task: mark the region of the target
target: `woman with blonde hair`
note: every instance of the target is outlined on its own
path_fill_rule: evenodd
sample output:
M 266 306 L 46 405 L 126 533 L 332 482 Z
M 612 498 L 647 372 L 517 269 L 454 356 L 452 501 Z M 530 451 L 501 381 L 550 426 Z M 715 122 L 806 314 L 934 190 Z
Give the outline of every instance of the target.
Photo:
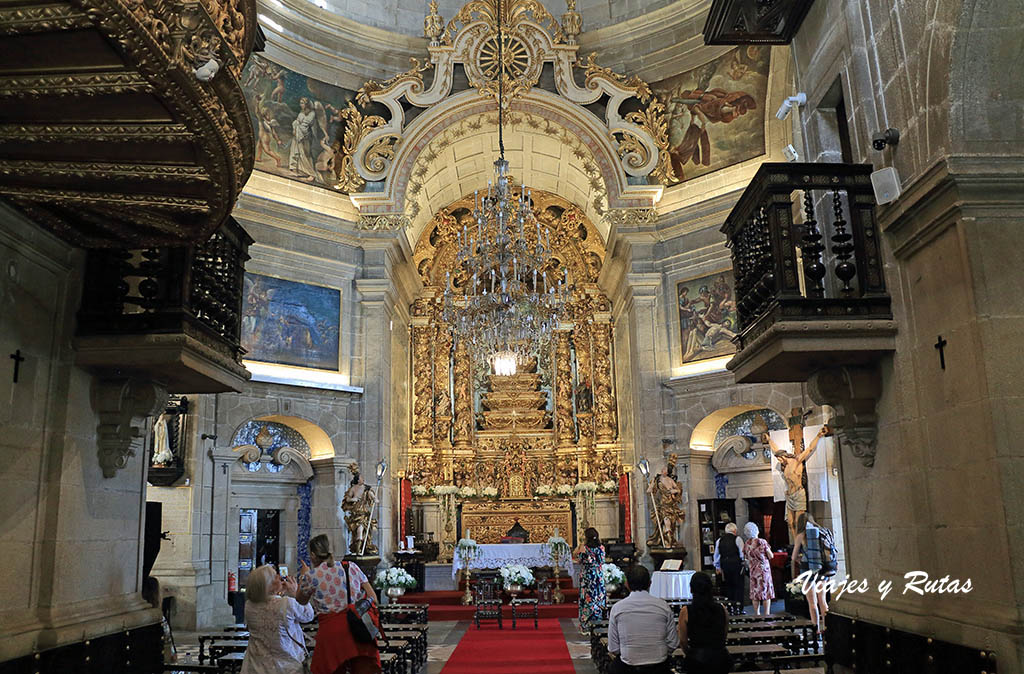
M 273 566 L 268 564 L 259 567 L 250 573 L 246 585 L 245 619 L 250 635 L 240 674 L 303 674 L 305 658 L 307 654 L 304 637 L 300 623 L 313 621 L 313 608 L 295 599 L 297 588 L 295 579 L 281 577 Z
M 299 576 L 301 591 L 300 601 L 308 597 L 317 616 L 319 627 L 311 667 L 313 674 L 377 674 L 381 672 L 380 655 L 375 641 L 358 642 L 349 626 L 348 613 L 356 610 L 356 605 L 365 598 L 372 602 L 368 614 L 378 630 L 380 625 L 377 607 L 377 597 L 368 579 L 357 565 L 345 562 L 335 562 L 328 537 L 322 534 L 312 538 L 308 544 L 313 569 L 302 563 Z
M 749 571 L 750 585 L 749 593 L 756 614 L 760 616 L 763 608 L 766 615 L 770 613 L 771 601 L 775 597 L 770 563 L 773 555 L 770 547 L 764 539 L 759 537 L 759 529 L 756 523 L 748 522 L 744 528 L 744 535 L 746 539 L 743 545 L 743 553 Z

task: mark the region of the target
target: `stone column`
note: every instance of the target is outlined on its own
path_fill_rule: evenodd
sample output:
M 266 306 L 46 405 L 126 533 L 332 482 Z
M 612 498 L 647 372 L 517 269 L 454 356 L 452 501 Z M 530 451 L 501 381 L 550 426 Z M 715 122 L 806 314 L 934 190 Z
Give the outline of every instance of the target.
M 351 474 L 348 468 L 351 458 L 335 456 L 311 460 L 314 471 L 311 516 L 311 536 L 325 534 L 330 538 L 332 549 L 339 557 L 348 550 L 347 539 L 347 530 L 340 505 L 351 480 Z

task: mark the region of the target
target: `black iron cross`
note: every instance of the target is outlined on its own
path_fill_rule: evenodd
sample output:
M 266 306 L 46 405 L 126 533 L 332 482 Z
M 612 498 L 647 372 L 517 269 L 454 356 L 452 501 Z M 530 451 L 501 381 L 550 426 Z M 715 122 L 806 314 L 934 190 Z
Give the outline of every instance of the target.
M 20 364 L 27 359 L 23 356 L 22 356 L 19 349 L 14 352 L 15 353 L 10 354 L 10 358 L 15 361 L 14 367 L 13 380 L 14 384 L 18 382 L 19 373 L 20 369 Z
M 940 357 L 940 365 L 941 369 L 946 370 L 944 354 L 944 348 L 948 342 L 939 335 L 936 343 L 933 347 L 938 350 Z

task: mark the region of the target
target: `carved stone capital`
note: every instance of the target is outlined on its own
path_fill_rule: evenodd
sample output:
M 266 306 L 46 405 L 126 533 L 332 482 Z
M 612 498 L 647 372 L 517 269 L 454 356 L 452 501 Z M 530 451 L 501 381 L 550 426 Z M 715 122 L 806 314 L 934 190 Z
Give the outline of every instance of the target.
M 849 447 L 851 451 L 867 468 L 873 465 L 877 447 L 877 418 L 875 407 L 882 390 L 880 373 L 877 367 L 839 367 L 820 370 L 812 374 L 807 381 L 809 397 L 818 404 L 828 404 L 834 408 L 836 415 L 831 422 L 840 441 L 840 446 Z
M 135 455 L 135 442 L 142 437 L 146 418 L 157 414 L 166 406 L 167 392 L 165 388 L 153 382 L 137 379 L 95 379 L 91 391 L 91 403 L 100 420 L 97 430 L 98 457 L 105 478 L 115 477 L 117 471 L 125 467 L 129 458 Z

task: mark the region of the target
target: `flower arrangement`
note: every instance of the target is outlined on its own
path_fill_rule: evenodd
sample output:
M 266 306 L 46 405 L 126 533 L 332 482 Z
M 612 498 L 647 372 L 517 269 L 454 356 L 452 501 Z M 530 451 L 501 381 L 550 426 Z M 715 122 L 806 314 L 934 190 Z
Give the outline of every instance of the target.
M 534 490 L 534 494 L 538 496 L 550 496 L 554 493 L 554 489 L 549 485 L 543 484 L 537 486 Z
M 404 569 L 397 567 L 393 567 L 388 569 L 378 571 L 374 580 L 374 586 L 381 589 L 385 588 L 398 587 L 408 589 L 416 587 L 417 583 L 415 579 Z
M 785 585 L 785 589 L 791 597 L 796 598 L 803 597 L 802 581 L 794 579 Z
M 559 484 L 555 489 L 556 494 L 563 496 L 567 496 L 573 493 L 573 487 L 567 484 Z
M 616 564 L 606 563 L 601 566 L 602 575 L 606 586 L 613 585 L 622 585 L 625 581 L 625 576 L 621 569 Z
M 577 492 L 596 492 L 598 488 L 597 483 L 589 481 L 584 481 L 586 482 L 581 482 L 575 485 L 574 490 Z
M 481 495 L 487 498 L 497 498 L 499 493 L 497 488 L 493 487 L 486 487 L 481 490 Z
M 480 553 L 479 546 L 475 540 L 468 538 L 463 538 L 458 541 L 455 547 L 456 556 L 466 564 L 476 559 Z
M 530 586 L 534 584 L 534 577 L 532 571 L 524 565 L 518 564 L 513 564 L 500 567 L 500 573 L 503 580 L 504 587 L 507 591 L 511 585 L 521 585 L 525 587 Z
M 613 480 L 608 480 L 603 482 L 599 486 L 599 490 L 606 493 L 618 491 L 618 484 Z
M 567 557 L 571 555 L 571 550 L 567 540 L 560 536 L 550 536 L 547 542 L 551 558 L 554 563 L 561 563 Z
M 427 495 L 429 490 L 426 486 L 422 485 L 413 485 L 411 488 L 412 494 L 416 496 L 423 496 Z
M 478 493 L 476 489 L 469 486 L 460 488 L 458 492 L 461 497 L 466 498 L 477 497 Z
M 434 485 L 430 490 L 432 494 L 439 496 L 456 494 L 459 492 L 459 488 L 453 485 Z

